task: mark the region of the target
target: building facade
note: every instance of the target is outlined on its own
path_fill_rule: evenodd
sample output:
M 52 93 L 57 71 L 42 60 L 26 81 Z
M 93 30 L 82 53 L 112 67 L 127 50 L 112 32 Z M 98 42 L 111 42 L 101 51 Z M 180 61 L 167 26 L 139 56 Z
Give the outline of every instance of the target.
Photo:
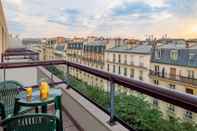
M 152 45 L 150 44 L 146 44 L 142 42 L 141 45 L 136 44 L 136 45 L 131 47 L 127 45 L 120 46 L 116 47 L 106 50 L 105 55 L 105 70 L 108 72 L 123 76 L 132 79 L 137 80 L 143 82 L 149 83 L 150 82 L 149 75 L 150 64 L 151 52 Z M 121 86 L 117 85 L 116 84 L 116 89 L 121 92 L 132 93 L 132 91 L 130 91 L 128 92 L 126 88 L 122 88 Z M 106 83 L 106 87 L 109 87 L 109 83 Z
M 64 38 L 62 37 L 54 37 L 56 38 L 51 38 L 45 39 L 47 40 L 42 43 L 43 44 L 42 49 L 43 47 L 42 51 L 43 49 L 43 60 L 54 60 L 55 58 L 54 53 L 55 49 L 54 51 L 56 44 L 60 44 L 65 42 Z
M 152 53 L 150 77 L 153 83 L 161 87 L 167 88 L 167 89 L 179 91 L 185 93 L 192 95 L 197 95 L 197 44 L 195 41 L 175 42 L 171 41 L 171 42 L 163 44 L 161 43 L 157 43 L 157 44 L 154 48 Z M 196 114 L 195 114 L 191 112 L 180 108 L 173 105 L 162 102 L 153 99 L 153 103 L 157 106 L 164 112 L 165 116 L 173 117 L 177 117 L 182 119 L 195 120 L 196 120 Z
M 3 8 L 1 1 L 0 2 L 0 54 L 1 54 L 6 50 L 8 45 L 7 46 L 8 38 L 8 32 L 6 24 L 6 21 L 4 13 Z
M 44 56 L 49 60 L 54 59 L 62 59 L 94 68 L 107 71 L 114 74 L 119 75 L 142 82 L 156 85 L 167 89 L 179 91 L 193 95 L 197 95 L 197 53 L 197 48 L 196 41 L 189 41 L 185 42 L 181 39 L 176 40 L 172 40 L 144 41 L 133 41 L 123 40 L 125 41 L 110 39 L 97 39 L 91 36 L 91 39 L 85 39 L 77 38 L 70 40 L 63 44 L 58 44 L 55 42 L 48 40 L 45 46 L 50 46 L 46 48 L 43 46 L 45 50 L 51 49 L 49 51 L 45 51 Z M 196 114 L 182 109 L 169 104 L 147 96 L 147 100 L 155 107 L 162 111 L 165 117 L 178 117 L 185 120 L 196 120 Z M 105 88 L 103 89 L 108 89 L 110 83 L 100 78 L 78 70 L 74 68 L 69 68 L 70 74 L 76 78 L 86 83 L 91 86 Z M 116 84 L 117 88 L 115 89 L 122 89 L 127 90 Z M 60 69 L 66 72 L 66 67 L 60 67 Z M 127 93 L 133 93 L 132 91 Z
M 106 68 L 105 66 L 106 71 L 119 75 L 120 75 L 137 80 L 143 81 L 146 82 L 150 82 L 148 75 L 149 73 L 150 65 L 151 51 L 152 45 L 146 44 L 148 45 L 141 44 L 143 45 L 139 45 L 133 48 L 129 48 L 126 46 L 122 46 L 116 47 L 106 50 L 105 54 Z

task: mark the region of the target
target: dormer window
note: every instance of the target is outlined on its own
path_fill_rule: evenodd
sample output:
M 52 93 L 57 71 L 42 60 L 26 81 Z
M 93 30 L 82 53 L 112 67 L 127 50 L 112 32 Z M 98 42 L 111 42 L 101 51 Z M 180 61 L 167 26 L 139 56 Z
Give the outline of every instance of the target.
M 155 51 L 155 53 L 156 59 L 160 59 L 162 54 L 161 51 L 161 49 L 159 49 Z
M 195 55 L 195 53 L 189 53 L 189 61 L 192 61 L 194 59 Z
M 174 61 L 176 61 L 178 58 L 178 51 L 176 50 L 172 50 L 170 53 L 170 59 Z

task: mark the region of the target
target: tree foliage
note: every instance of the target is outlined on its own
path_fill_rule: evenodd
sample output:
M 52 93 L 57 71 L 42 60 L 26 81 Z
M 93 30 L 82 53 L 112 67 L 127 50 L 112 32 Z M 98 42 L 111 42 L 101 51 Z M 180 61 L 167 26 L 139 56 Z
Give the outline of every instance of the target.
M 142 94 L 135 95 L 131 93 L 131 94 L 122 93 L 120 92 L 116 92 L 115 101 L 115 107 L 116 115 L 132 127 L 136 129 L 136 130 L 145 131 L 197 131 L 197 125 L 193 123 L 189 122 L 185 122 L 175 118 L 169 119 L 164 119 L 163 116 L 162 112 L 152 107 L 151 105 L 145 98 Z M 109 97 L 109 93 L 102 88 L 100 87 L 93 87 L 82 81 L 70 76 L 69 79 L 69 83 L 72 87 L 76 89 L 85 95 L 89 98 L 97 103 L 103 107 L 107 110 L 109 109 L 109 104 L 110 100 Z M 50 66 L 49 70 L 60 78 L 64 78 L 62 73 L 57 68 L 51 67 Z

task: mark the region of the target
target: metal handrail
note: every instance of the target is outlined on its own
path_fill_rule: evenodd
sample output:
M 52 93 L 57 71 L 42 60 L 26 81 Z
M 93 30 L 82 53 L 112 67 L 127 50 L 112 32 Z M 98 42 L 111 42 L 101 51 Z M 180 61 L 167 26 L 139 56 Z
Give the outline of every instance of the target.
M 175 105 L 191 111 L 197 113 L 197 97 L 195 96 L 184 93 L 179 92 L 170 90 L 156 86 L 150 84 L 144 83 L 134 80 L 121 76 L 106 72 L 107 71 L 100 70 L 83 65 L 67 61 L 63 60 L 56 60 L 52 61 L 45 61 L 27 62 L 7 63 L 1 63 L 0 65 L 0 69 L 22 68 L 29 67 L 43 66 L 54 65 L 59 65 L 63 64 L 69 66 L 67 67 L 72 67 L 91 74 L 102 78 L 109 81 L 113 81 L 113 82 L 123 86 L 125 87 L 153 97 L 164 101 Z

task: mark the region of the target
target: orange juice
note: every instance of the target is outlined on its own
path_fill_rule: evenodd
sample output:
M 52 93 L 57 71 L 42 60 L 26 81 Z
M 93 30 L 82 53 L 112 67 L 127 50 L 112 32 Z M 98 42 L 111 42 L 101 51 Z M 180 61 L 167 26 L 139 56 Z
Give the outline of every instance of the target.
M 32 100 L 32 96 L 28 96 L 26 97 L 28 102 L 31 102 Z
M 48 92 L 45 90 L 44 89 L 41 93 L 41 99 L 47 99 L 48 97 Z
M 47 82 L 41 82 L 40 89 L 40 95 L 41 99 L 47 99 L 48 98 L 49 90 L 49 86 Z
M 27 96 L 32 96 L 32 89 L 33 88 L 29 87 L 27 89 L 26 87 L 26 92 Z

